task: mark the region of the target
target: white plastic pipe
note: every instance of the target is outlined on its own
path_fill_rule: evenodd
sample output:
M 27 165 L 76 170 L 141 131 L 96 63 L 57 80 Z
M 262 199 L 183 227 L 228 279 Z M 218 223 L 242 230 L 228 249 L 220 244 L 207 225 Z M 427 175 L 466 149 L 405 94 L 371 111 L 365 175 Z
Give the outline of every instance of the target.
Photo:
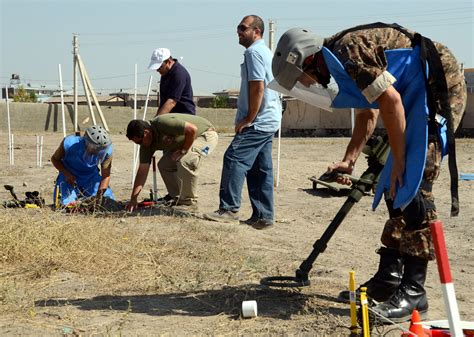
M 40 136 L 40 147 L 39 162 L 39 167 L 42 168 L 42 161 L 43 145 L 43 136 Z
M 10 109 L 9 108 L 8 88 L 6 85 L 5 90 L 6 95 L 5 97 L 6 101 L 7 115 L 8 137 L 8 142 L 9 160 L 9 164 L 12 165 L 12 156 L 11 129 Z
M 276 183 L 275 185 L 277 189 L 279 186 L 280 167 L 280 163 L 281 147 L 281 125 L 278 131 L 278 137 L 277 156 L 277 166 Z
M 63 128 L 63 137 L 66 137 L 66 130 L 65 119 L 64 100 L 63 88 L 62 75 L 61 64 L 58 64 L 59 78 L 60 89 L 61 105 L 62 126 Z
M 351 134 L 352 136 L 355 124 L 355 109 L 353 108 L 351 108 Z
M 137 117 L 137 64 L 135 64 L 134 77 L 134 102 L 133 117 L 134 121 Z M 133 146 L 132 168 L 132 172 L 131 183 L 133 188 L 134 183 L 136 170 L 137 168 L 136 164 L 136 160 L 138 149 L 138 145 L 134 143 Z
M 14 135 L 12 132 L 11 137 L 11 165 L 14 165 Z
M 77 77 L 78 66 L 77 61 L 77 53 L 78 47 L 77 38 L 77 34 L 73 34 L 73 80 L 74 102 L 74 131 L 76 135 L 79 135 L 78 120 L 78 98 Z
M 150 94 L 152 83 L 153 76 L 151 74 L 150 76 L 148 86 L 146 97 L 146 99 L 144 109 L 142 120 L 144 120 L 146 119 L 146 115 L 148 106 L 148 102 Z
M 37 134 L 36 139 L 36 167 L 39 167 L 39 137 Z
M 150 76 L 149 81 L 145 105 L 142 120 L 145 120 L 148 106 L 148 102 L 151 89 L 152 81 L 152 76 Z M 134 164 L 135 170 L 137 166 L 138 167 L 139 154 L 138 150 L 137 150 L 135 154 Z M 138 148 L 138 144 L 137 147 Z
M 157 183 L 156 163 L 156 159 L 155 156 L 152 157 L 153 173 L 153 201 L 155 201 L 156 202 L 158 198 L 157 197 L 158 192 Z

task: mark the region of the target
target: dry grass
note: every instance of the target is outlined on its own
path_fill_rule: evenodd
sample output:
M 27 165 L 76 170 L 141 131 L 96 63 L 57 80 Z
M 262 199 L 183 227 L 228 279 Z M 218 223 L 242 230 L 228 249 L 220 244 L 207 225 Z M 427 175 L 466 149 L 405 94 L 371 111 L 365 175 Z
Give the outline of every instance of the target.
M 69 216 L 44 210 L 5 210 L 0 217 L 0 308 L 18 307 L 19 302 L 26 302 L 43 295 L 42 290 L 53 287 L 57 275 L 71 275 L 94 289 L 94 294 L 135 293 L 182 291 L 192 291 L 235 284 L 243 273 L 254 273 L 260 268 L 258 259 L 246 257 L 240 246 L 235 244 L 236 234 L 232 227 L 221 227 L 211 230 L 202 224 L 195 224 L 196 220 L 165 217 L 135 217 L 111 218 L 76 215 Z M 27 294 L 17 285 L 29 283 Z M 231 266 L 221 261 L 234 261 Z M 62 296 L 57 293 L 51 296 Z

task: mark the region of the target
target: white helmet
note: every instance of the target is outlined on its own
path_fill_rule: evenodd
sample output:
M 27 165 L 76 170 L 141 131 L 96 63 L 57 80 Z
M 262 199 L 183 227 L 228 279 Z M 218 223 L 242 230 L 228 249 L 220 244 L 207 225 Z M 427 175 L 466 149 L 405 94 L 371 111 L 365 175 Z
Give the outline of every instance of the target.
M 302 67 L 304 61 L 307 57 L 320 51 L 323 46 L 324 39 L 308 30 L 303 28 L 292 28 L 284 33 L 278 42 L 274 55 L 272 63 L 272 71 L 275 79 L 279 85 L 290 91 L 292 89 L 303 72 Z
M 90 127 L 89 127 L 85 130 L 84 137 L 87 142 L 88 143 L 93 146 L 99 148 L 104 148 L 110 145 L 112 141 L 106 129 L 99 125 L 94 125 Z

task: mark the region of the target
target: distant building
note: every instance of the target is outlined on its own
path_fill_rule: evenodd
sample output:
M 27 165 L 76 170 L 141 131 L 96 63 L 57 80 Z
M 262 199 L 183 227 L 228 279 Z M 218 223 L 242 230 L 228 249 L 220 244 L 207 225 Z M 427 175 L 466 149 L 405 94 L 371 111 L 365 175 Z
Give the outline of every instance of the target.
M 464 74 L 467 86 L 467 89 L 468 93 L 474 93 L 474 68 L 466 68 L 468 69 L 464 69 Z
M 207 108 L 230 108 L 235 109 L 237 106 L 237 99 L 239 95 L 239 90 L 232 89 L 230 90 L 224 90 L 217 92 L 212 93 L 216 96 L 204 96 L 194 97 L 198 107 Z
M 129 93 L 121 92 L 105 95 L 97 96 L 97 101 L 101 107 L 120 106 L 128 106 L 132 108 L 134 107 L 134 95 Z M 146 94 L 137 94 L 137 108 L 139 109 L 145 106 L 146 98 Z M 49 104 L 61 104 L 61 99 L 60 95 L 56 95 L 43 102 Z M 77 105 L 88 105 L 87 99 L 85 95 L 79 95 L 77 99 Z M 68 95 L 64 97 L 64 104 L 74 104 L 74 96 Z M 156 99 L 153 97 L 149 97 L 148 103 L 148 107 L 156 107 Z M 93 106 L 95 105 L 93 100 L 91 96 L 91 103 Z
M 16 74 L 12 74 L 10 81 L 10 84 L 8 88 L 8 95 L 9 99 L 13 99 L 13 97 L 17 94 L 19 89 L 24 89 L 28 94 L 33 92 L 36 96 L 38 102 L 43 102 L 51 97 L 56 94 L 59 94 L 60 92 L 59 88 L 55 86 L 50 86 L 42 85 L 27 83 L 22 83 L 21 78 L 20 80 L 20 75 Z M 6 98 L 5 88 L 2 88 L 2 99 Z
M 29 94 L 34 93 L 38 102 L 41 103 L 47 100 L 54 95 L 60 93 L 59 88 L 55 86 L 51 86 L 41 85 L 29 83 L 22 83 L 19 74 L 13 74 L 10 80 L 10 84 L 8 88 L 8 98 L 11 99 L 18 93 L 18 90 L 23 89 Z M 6 98 L 5 88 L 2 88 L 2 99 Z

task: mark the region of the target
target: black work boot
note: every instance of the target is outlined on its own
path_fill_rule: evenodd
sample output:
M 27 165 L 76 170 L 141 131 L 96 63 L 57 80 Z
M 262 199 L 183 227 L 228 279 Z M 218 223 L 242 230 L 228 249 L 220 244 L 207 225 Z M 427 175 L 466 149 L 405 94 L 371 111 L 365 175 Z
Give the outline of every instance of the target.
M 359 287 L 356 291 L 356 300 L 359 301 L 360 297 L 360 287 L 367 287 L 367 295 L 369 298 L 378 302 L 383 302 L 389 299 L 399 286 L 402 276 L 402 257 L 397 249 L 382 247 L 377 250 L 377 252 L 380 256 L 380 260 L 378 270 L 374 276 Z M 343 302 L 349 302 L 350 296 L 350 292 L 346 290 L 339 293 L 338 299 Z
M 410 320 L 414 309 L 418 310 L 422 319 L 424 319 L 428 310 L 428 303 L 424 286 L 426 278 L 428 261 L 417 257 L 409 256 L 404 256 L 404 270 L 401 284 L 391 298 L 385 302 L 377 305 L 372 308 L 377 313 L 391 321 L 397 323 L 405 322 Z

